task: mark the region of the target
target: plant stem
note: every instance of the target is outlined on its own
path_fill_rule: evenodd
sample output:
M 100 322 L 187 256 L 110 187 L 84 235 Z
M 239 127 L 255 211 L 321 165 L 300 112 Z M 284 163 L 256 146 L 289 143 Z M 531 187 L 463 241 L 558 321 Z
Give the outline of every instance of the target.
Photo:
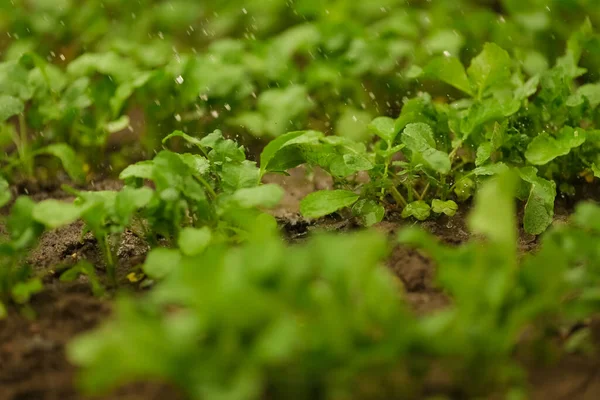
M 114 261 L 112 252 L 109 241 L 107 235 L 102 236 L 102 247 L 103 247 L 107 264 L 106 269 L 107 267 L 107 274 L 111 285 L 116 286 L 116 274 Z
M 423 199 L 426 195 L 430 187 L 430 182 L 428 182 L 423 191 L 420 195 L 419 198 L 419 200 L 423 200 Z
M 407 205 L 408 204 L 406 200 L 402 195 L 397 189 L 396 187 L 392 185 L 390 188 L 390 191 L 392 195 L 398 204 L 402 205 L 403 207 Z

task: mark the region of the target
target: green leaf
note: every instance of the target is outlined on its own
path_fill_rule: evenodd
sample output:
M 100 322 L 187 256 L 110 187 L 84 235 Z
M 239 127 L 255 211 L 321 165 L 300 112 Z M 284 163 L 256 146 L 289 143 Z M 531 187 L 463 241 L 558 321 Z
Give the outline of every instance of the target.
M 586 141 L 586 131 L 580 128 L 575 129 L 568 126 L 564 126 L 555 138 L 543 131 L 530 142 L 525 153 L 525 156 L 528 162 L 534 165 L 544 165 L 556 158 L 568 154 L 574 148 L 581 146 Z
M 186 227 L 181 230 L 179 234 L 177 243 L 182 253 L 188 256 L 194 256 L 202 253 L 211 241 L 212 235 L 210 228 L 206 227 L 196 228 Z
M 382 139 L 389 143 L 393 143 L 395 138 L 398 133 L 395 122 L 392 118 L 386 117 L 377 117 L 371 121 L 371 122 L 368 126 L 369 131 L 378 136 Z
M 458 58 L 454 57 L 439 56 L 430 61 L 423 71 L 428 76 L 436 78 L 470 95 L 473 95 L 472 88 L 464 68 L 462 64 Z
M 593 162 L 591 168 L 595 178 L 600 178 L 600 168 L 594 163 Z
M 516 188 L 516 180 L 514 174 L 507 172 L 491 179 L 485 182 L 476 194 L 475 206 L 468 219 L 469 227 L 473 233 L 484 235 L 494 243 L 502 245 L 508 249 L 512 249 L 516 248 L 516 233 L 515 212 L 514 195 Z
M 542 178 L 538 177 L 536 168 L 532 167 L 525 167 L 518 170 L 520 177 L 526 182 L 530 184 L 528 197 L 524 212 L 523 224 L 526 232 L 534 235 L 538 235 L 545 231 L 548 226 L 552 223 L 554 214 L 554 203 L 556 195 L 556 183 Z
M 180 252 L 174 249 L 160 248 L 154 248 L 148 255 L 142 268 L 145 274 L 154 279 L 162 279 L 178 267 L 182 257 Z M 186 250 L 190 250 L 190 248 L 186 248 Z
M 170 134 L 165 137 L 162 141 L 163 144 L 175 137 L 180 137 L 182 138 L 189 143 L 194 145 L 203 150 L 204 150 L 204 147 L 200 139 L 193 137 L 179 130 L 175 130 Z
M 25 107 L 23 102 L 19 99 L 10 95 L 0 94 L 0 123 L 5 121 L 12 116 L 19 114 L 23 112 Z
M 496 88 L 503 88 L 510 87 L 511 71 L 511 60 L 508 53 L 497 45 L 493 43 L 486 43 L 481 53 L 472 60 L 467 72 L 470 79 L 478 87 L 478 97 L 480 98 L 486 91 Z
M 11 197 L 10 187 L 7 181 L 1 176 L 0 177 L 0 207 L 2 207 L 8 203 L 11 199 L 12 195 Z
M 405 206 L 401 214 L 401 218 L 407 218 L 412 216 L 418 220 L 423 221 L 429 218 L 431 211 L 431 207 L 425 201 L 420 200 L 409 203 Z
M 130 125 L 130 119 L 128 115 L 122 115 L 121 117 L 116 120 L 109 122 L 105 125 L 105 128 L 108 133 L 114 133 L 119 132 L 129 127 Z
M 85 208 L 74 204 L 52 199 L 48 199 L 38 203 L 34 207 L 32 213 L 33 219 L 51 229 L 55 229 L 59 227 L 64 226 L 77 221 L 85 210 Z
M 439 199 L 433 199 L 432 202 L 432 211 L 439 214 L 443 213 L 449 216 L 454 216 L 458 210 L 458 206 L 455 202 L 451 200 L 443 201 Z
M 81 182 L 85 181 L 86 174 L 85 174 L 82 163 L 73 149 L 68 145 L 64 143 L 56 143 L 37 150 L 36 154 L 48 154 L 57 157 L 61 162 L 65 170 L 70 177 L 77 182 Z
M 473 194 L 475 190 L 475 184 L 472 179 L 466 177 L 462 177 L 455 183 L 454 187 L 454 191 L 459 201 L 465 201 L 470 198 Z
M 141 161 L 137 163 L 128 166 L 119 174 L 119 179 L 126 180 L 132 178 L 148 179 L 152 179 L 154 171 L 155 166 L 152 160 L 147 160 L 145 161 Z
M 361 219 L 363 225 L 367 226 L 371 226 L 382 221 L 385 215 L 385 208 L 380 204 L 376 201 L 371 199 L 361 199 L 356 202 L 352 208 L 353 215 Z
M 448 154 L 436 149 L 432 130 L 430 126 L 424 123 L 414 123 L 406 125 L 401 137 L 402 142 L 413 152 L 413 159 L 415 154 L 421 157 L 428 167 L 442 174 L 446 174 L 450 172 L 451 164 Z
M 294 148 L 296 145 L 309 144 L 317 145 L 323 136 L 322 132 L 314 131 L 295 131 L 283 135 L 269 142 L 262 151 L 260 158 L 260 164 L 261 176 L 270 171 L 280 172 L 299 165 L 305 161 L 301 153 Z
M 30 300 L 31 296 L 42 291 L 43 289 L 43 285 L 41 279 L 37 278 L 34 278 L 24 282 L 19 282 L 14 285 L 11 290 L 11 295 L 14 301 L 19 304 L 25 304 Z
M 322 217 L 328 215 L 341 209 L 352 205 L 359 199 L 359 195 L 347 190 L 325 190 L 314 192 L 306 196 L 300 203 L 300 212 L 304 217 L 313 219 Z
M 259 183 L 260 177 L 260 171 L 258 167 L 256 167 L 255 163 L 247 160 L 240 163 L 225 163 L 220 174 L 223 189 L 227 191 L 235 191 L 244 188 L 256 187 Z
M 233 194 L 233 198 L 239 206 L 244 208 L 263 207 L 275 207 L 281 200 L 285 192 L 279 185 L 273 184 L 266 184 L 256 187 L 239 189 Z

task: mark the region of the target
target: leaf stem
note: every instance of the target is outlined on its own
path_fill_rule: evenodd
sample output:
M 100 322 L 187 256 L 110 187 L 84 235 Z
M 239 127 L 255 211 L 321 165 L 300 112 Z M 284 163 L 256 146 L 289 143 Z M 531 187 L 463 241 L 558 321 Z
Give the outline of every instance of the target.
M 398 204 L 402 205 L 403 207 L 407 205 L 408 204 L 406 200 L 402 195 L 393 184 L 390 188 L 390 191 L 392 195 Z

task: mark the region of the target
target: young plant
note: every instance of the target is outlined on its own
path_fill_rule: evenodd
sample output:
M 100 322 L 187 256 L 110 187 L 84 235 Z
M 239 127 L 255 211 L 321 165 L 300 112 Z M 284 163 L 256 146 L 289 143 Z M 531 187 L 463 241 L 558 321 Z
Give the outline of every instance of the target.
M 35 202 L 26 197 L 18 197 L 12 206 L 10 214 L 6 221 L 7 237 L 0 237 L 0 318 L 6 317 L 6 306 L 8 302 L 23 304 L 27 303 L 32 295 L 42 290 L 42 283 L 39 278 L 31 276 L 31 270 L 26 261 L 29 250 L 36 244 L 39 237 L 43 231 L 43 225 L 35 221 L 32 215 Z
M 85 223 L 82 235 L 91 232 L 94 236 L 105 258 L 107 276 L 111 285 L 116 285 L 116 275 L 117 259 L 116 252 L 121 242 L 121 237 L 126 228 L 130 225 L 133 216 L 150 202 L 154 194 L 152 190 L 146 187 L 138 188 L 131 188 L 127 187 L 119 191 L 101 191 L 91 192 L 77 191 L 69 188 L 65 188 L 77 196 L 74 202 L 70 203 L 54 200 L 46 200 L 36 204 L 32 211 L 34 219 L 38 222 L 44 224 L 47 228 L 52 229 L 72 223 L 80 219 Z
M 165 138 L 164 142 L 179 137 L 196 148 L 201 154 L 186 153 L 182 154 L 166 150 L 160 151 L 152 161 L 144 161 L 130 166 L 121 173 L 120 178 L 130 185 L 139 186 L 147 179 L 154 183 L 155 194 L 144 213 L 153 234 L 159 234 L 168 239 L 176 239 L 185 227 L 199 228 L 206 226 L 218 233 L 238 240 L 245 239 L 245 232 L 251 230 L 256 217 L 260 215 L 257 207 L 271 207 L 276 205 L 283 195 L 283 190 L 275 184 L 260 185 L 260 169 L 253 162 L 246 160 L 244 149 L 233 141 L 223 138 L 221 131 L 216 131 L 201 139 L 194 138 L 180 131 L 176 131 Z
M 12 144 L 16 149 L 0 159 L 0 169 L 7 176 L 13 176 L 15 171 L 22 172 L 25 178 L 34 178 L 34 159 L 41 156 L 53 156 L 60 160 L 64 169 L 74 181 L 82 182 L 85 178 L 83 165 L 73 149 L 65 143 L 57 142 L 45 145 L 41 137 L 33 137 L 29 124 L 32 120 L 35 126 L 48 117 L 44 112 L 55 114 L 59 108 L 56 91 L 61 87 L 60 71 L 37 56 L 28 54 L 15 61 L 7 61 L 0 64 L 0 146 L 4 147 Z M 31 113 L 28 109 L 28 104 L 33 104 Z M 15 121 L 8 120 L 14 117 Z

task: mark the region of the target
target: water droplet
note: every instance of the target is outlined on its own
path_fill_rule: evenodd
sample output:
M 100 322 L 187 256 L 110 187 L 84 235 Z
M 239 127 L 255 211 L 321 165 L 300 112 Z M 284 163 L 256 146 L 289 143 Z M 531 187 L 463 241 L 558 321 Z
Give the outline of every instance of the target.
M 177 114 L 174 116 L 177 121 L 180 122 L 181 122 L 182 118 L 180 114 Z
M 451 55 L 451 53 L 449 51 L 445 50 L 444 52 L 443 50 L 443 55 L 447 57 L 450 57 Z

